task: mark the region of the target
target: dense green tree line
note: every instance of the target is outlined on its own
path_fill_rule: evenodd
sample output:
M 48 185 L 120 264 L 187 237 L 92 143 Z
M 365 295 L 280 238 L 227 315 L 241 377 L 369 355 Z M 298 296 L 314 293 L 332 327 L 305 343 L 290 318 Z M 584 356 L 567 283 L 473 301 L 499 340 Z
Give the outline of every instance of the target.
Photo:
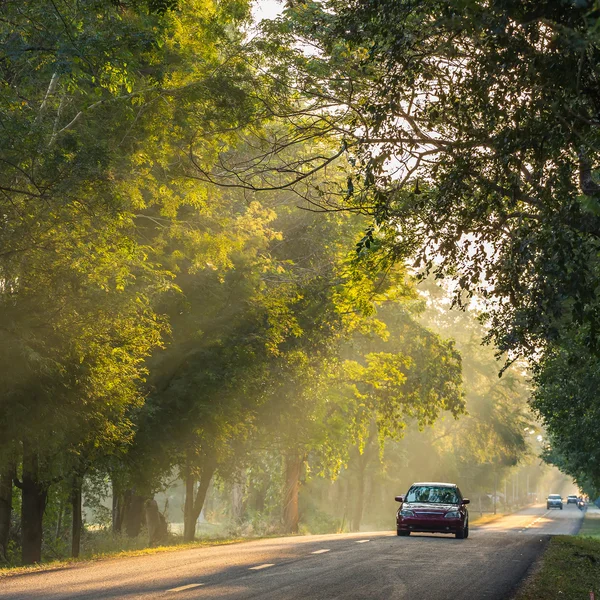
M 113 530 L 137 535 L 153 495 L 174 472 L 186 486 L 184 538 L 191 539 L 213 475 L 231 477 L 252 460 L 255 446 L 267 438 L 284 456 L 281 502 L 285 529 L 298 530 L 298 496 L 302 471 L 310 456 L 332 475 L 346 462 L 350 446 L 365 438 L 375 422 L 381 435 L 398 435 L 407 420 L 430 425 L 441 411 L 462 414 L 460 358 L 452 344 L 407 321 L 420 336 L 383 353 L 363 342 L 346 355 L 344 346 L 350 338 L 389 337 L 388 326 L 376 313 L 377 305 L 409 305 L 415 292 L 404 267 L 369 256 L 357 262 L 351 248 L 366 223 L 351 214 L 321 215 L 299 208 L 296 190 L 274 190 L 262 196 L 214 186 L 197 173 L 218 167 L 225 151 L 243 164 L 254 151 L 250 134 L 287 135 L 290 128 L 276 120 L 256 128 L 269 112 L 258 93 L 280 98 L 286 88 L 257 69 L 243 32 L 250 18 L 247 2 L 90 2 L 5 2 L 0 26 L 2 99 L 0 277 L 0 321 L 2 329 L 2 398 L 0 408 L 0 546 L 3 559 L 9 558 L 9 540 L 19 543 L 22 563 L 40 562 L 50 514 L 56 515 L 56 536 L 69 515 L 73 555 L 77 557 L 82 533 L 82 487 L 85 482 L 111 482 Z M 323 186 L 346 179 L 344 164 L 316 176 Z M 289 153 L 289 161 L 301 161 L 315 147 L 307 140 Z
M 443 368 L 441 355 L 427 363 L 428 352 L 418 352 L 439 339 L 432 331 L 451 335 L 460 351 L 467 413 L 458 419 L 443 417 L 432 427 L 426 427 L 424 417 L 417 422 L 405 416 L 410 410 L 427 408 L 421 402 L 416 407 L 407 395 L 403 413 L 387 418 L 386 403 L 377 402 L 375 413 L 338 393 L 335 398 L 337 413 L 322 412 L 325 405 L 313 405 L 313 413 L 317 418 L 304 426 L 301 436 L 304 443 L 297 447 L 306 459 L 299 469 L 281 470 L 281 464 L 290 440 L 289 424 L 290 416 L 297 423 L 310 407 L 304 399 L 298 412 L 287 409 L 278 423 L 278 432 L 261 431 L 246 460 L 238 462 L 235 476 L 217 477 L 207 499 L 207 518 L 228 523 L 237 531 L 260 533 L 274 532 L 282 515 L 280 489 L 300 489 L 297 498 L 300 531 L 318 533 L 340 530 L 358 531 L 361 527 L 389 529 L 394 496 L 406 490 L 413 481 L 423 479 L 456 481 L 470 498 L 474 512 L 494 509 L 493 492 L 497 492 L 496 508 L 500 511 L 526 501 L 527 492 L 547 491 L 543 482 L 544 470 L 539 468 L 539 445 L 536 438 L 540 431 L 528 406 L 531 390 L 521 364 L 510 368 L 500 380 L 497 375 L 502 363 L 497 361 L 491 348 L 481 349 L 481 338 L 485 330 L 469 312 L 448 311 L 449 295 L 428 282 L 425 300 L 415 299 L 408 305 L 393 304 L 380 306 L 378 314 L 389 330 L 388 339 L 353 336 L 344 343 L 342 352 L 347 368 L 354 372 L 357 364 L 350 358 L 359 354 L 402 353 L 403 369 L 410 355 L 415 366 L 394 377 L 396 382 L 407 376 L 406 387 L 411 376 L 430 382 Z M 349 421 L 362 428 L 360 436 L 350 435 Z M 384 385 L 386 378 L 379 374 L 370 380 Z M 346 380 L 344 386 L 356 387 L 352 381 Z M 369 392 L 363 381 L 359 391 Z M 427 398 L 427 392 L 420 390 L 419 395 Z M 360 395 L 368 403 L 368 394 Z M 515 484 L 520 474 L 520 486 Z
M 464 305 L 473 295 L 483 302 L 489 330 L 487 337 L 509 363 L 524 356 L 533 366 L 537 388 L 534 406 L 549 431 L 553 459 L 581 482 L 598 481 L 592 465 L 599 439 L 592 424 L 598 403 L 591 392 L 598 358 L 598 178 L 599 42 L 598 35 L 599 4 L 594 0 L 557 2 L 508 0 L 443 2 L 438 0 L 290 2 L 280 18 L 266 25 L 257 47 L 272 58 L 271 75 L 298 93 L 270 103 L 291 123 L 292 132 L 269 157 L 270 177 L 265 177 L 264 151 L 257 145 L 252 164 L 230 161 L 210 176 L 225 185 L 237 185 L 244 189 L 288 185 L 302 194 L 315 169 L 326 168 L 342 158 L 355 168 L 344 182 L 332 182 L 326 190 L 317 184 L 310 199 L 322 211 L 348 210 L 372 216 L 372 225 L 367 229 L 359 247 L 398 260 L 410 260 L 423 277 L 428 273 L 456 281 L 455 305 Z M 313 152 L 299 164 L 288 160 L 289 146 L 305 138 L 337 140 L 329 153 Z M 569 368 L 585 356 L 586 370 Z
M 6 2 L 0 20 L 0 386 L 0 557 L 13 560 L 17 544 L 23 563 L 40 562 L 44 545 L 61 533 L 69 516 L 72 555 L 78 556 L 82 531 L 82 494 L 112 494 L 112 530 L 136 537 L 146 520 L 152 544 L 162 541 L 151 499 L 175 477 L 184 482 L 184 539 L 194 540 L 196 524 L 214 482 L 239 490 L 230 511 L 240 518 L 243 497 L 281 521 L 284 531 L 298 532 L 302 517 L 302 487 L 316 477 L 332 480 L 356 473 L 349 527 L 358 529 L 364 512 L 368 464 L 376 455 L 394 461 L 404 432 L 428 428 L 445 415 L 452 417 L 420 440 L 447 450 L 450 472 L 490 463 L 504 470 L 527 454 L 525 398 L 529 392 L 518 365 L 495 382 L 496 362 L 466 347 L 471 388 L 462 393 L 462 357 L 432 316 L 427 323 L 413 273 L 458 279 L 456 303 L 474 295 L 485 304 L 491 340 L 512 359 L 523 356 L 536 362 L 536 408 L 544 417 L 564 469 L 593 478 L 589 465 L 570 451 L 568 428 L 578 429 L 573 400 L 593 372 L 568 368 L 578 355 L 595 365 L 596 333 L 595 276 L 596 199 L 595 162 L 596 15 L 588 4 L 492 2 L 289 2 L 282 17 L 250 35 L 251 13 L 247 0 Z M 562 371 L 567 379 L 568 394 L 551 378 Z M 590 391 L 580 413 L 595 402 Z
M 21 489 L 22 562 L 40 561 L 43 516 L 51 484 L 69 481 L 75 539 L 80 525 L 81 483 L 86 472 L 121 454 L 135 432 L 134 412 L 143 406 L 147 361 L 153 350 L 164 346 L 171 326 L 159 304 L 164 295 L 179 290 L 173 280 L 179 261 L 206 262 L 225 268 L 230 253 L 246 239 L 243 220 L 221 204 L 207 202 L 208 190 L 182 177 L 182 141 L 200 131 L 204 121 L 218 119 L 225 125 L 237 123 L 241 112 L 251 113 L 244 87 L 245 69 L 225 55 L 237 44 L 235 25 L 248 17 L 246 3 L 189 2 L 181 12 L 161 4 L 93 2 L 80 3 L 8 2 L 3 5 L 2 37 L 2 165 L 1 318 L 3 334 L 2 411 L 1 415 L 3 479 L 1 545 L 5 550 L 10 508 L 10 480 Z M 187 210 L 210 222 L 208 227 L 193 227 L 178 212 Z M 226 91 L 237 80 L 237 98 Z M 161 226 L 157 235 L 148 227 L 147 222 Z M 187 257 L 176 248 L 177 243 L 187 249 Z M 199 39 L 191 37 L 192 24 Z

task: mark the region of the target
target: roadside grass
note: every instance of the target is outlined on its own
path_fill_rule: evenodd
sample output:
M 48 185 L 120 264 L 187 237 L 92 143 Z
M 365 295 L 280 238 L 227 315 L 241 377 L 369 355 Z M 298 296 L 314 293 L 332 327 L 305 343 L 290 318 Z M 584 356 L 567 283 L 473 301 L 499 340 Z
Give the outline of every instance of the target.
M 184 542 L 179 523 L 172 523 L 173 528 L 163 545 L 149 548 L 147 531 L 143 528 L 139 535 L 131 537 L 125 534 L 115 534 L 108 527 L 86 526 L 82 533 L 79 559 L 70 558 L 70 539 L 68 532 L 60 537 L 46 536 L 42 548 L 42 562 L 34 565 L 20 565 L 18 549 L 14 543 L 9 554 L 9 563 L 3 563 L 0 559 L 0 579 L 9 576 L 38 571 L 61 569 L 73 565 L 99 560 L 147 555 L 210 546 L 239 543 L 283 535 L 279 529 L 268 524 L 252 522 L 241 525 L 200 523 L 196 531 L 196 542 Z
M 579 536 L 583 536 L 600 537 L 600 510 L 589 508 L 586 512 L 582 525 L 579 532 Z
M 553 600 L 558 597 L 563 600 L 590 599 L 590 592 L 594 592 L 596 598 L 600 598 L 600 511 L 592 506 L 586 513 L 578 535 L 572 536 L 556 536 L 551 539 L 541 561 L 516 595 L 514 600 Z
M 474 517 L 470 514 L 470 525 L 483 525 L 492 522 L 505 516 L 511 513 L 497 512 L 497 514 L 489 513 L 485 513 L 485 514 Z
M 590 598 L 590 592 L 594 592 L 597 598 L 600 593 L 600 540 L 592 538 L 573 536 L 556 536 L 551 540 L 543 557 L 541 566 L 526 583 L 516 596 L 514 600 L 553 600 L 557 598 L 564 600 L 586 600 Z
M 19 566 L 0 568 L 0 580 L 6 577 L 25 574 L 33 572 L 57 570 L 73 565 L 109 559 L 152 555 L 165 552 L 169 552 L 204 547 L 228 545 L 276 536 L 262 536 L 253 538 L 231 538 L 200 540 L 186 543 L 182 542 L 162 546 L 141 548 L 126 550 L 115 550 L 86 555 L 76 559 L 72 558 L 61 560 L 55 560 L 38 564 L 26 566 Z

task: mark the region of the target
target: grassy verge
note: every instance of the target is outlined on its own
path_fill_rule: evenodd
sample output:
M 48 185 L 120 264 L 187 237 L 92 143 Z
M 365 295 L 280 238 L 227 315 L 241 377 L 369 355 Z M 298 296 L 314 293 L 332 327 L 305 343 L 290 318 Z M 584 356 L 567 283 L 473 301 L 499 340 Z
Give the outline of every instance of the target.
M 600 537 L 600 510 L 589 509 L 586 512 L 584 520 L 581 528 L 579 532 L 579 536 L 596 536 Z
M 548 600 L 558 598 L 565 600 L 589 600 L 590 592 L 594 592 L 596 598 L 600 598 L 600 511 L 593 508 L 587 511 L 579 534 L 575 536 L 557 536 L 552 538 L 535 573 L 527 580 L 514 600 Z
M 180 543 L 156 547 L 121 551 L 110 551 L 76 559 L 56 560 L 35 565 L 0 568 L 0 580 L 6 577 L 34 572 L 60 569 L 77 564 L 82 564 L 106 559 L 153 555 L 159 553 L 183 550 L 204 547 L 234 544 L 273 536 L 263 536 L 265 537 L 247 538 L 236 538 L 222 539 L 200 540 L 189 543 Z
M 482 515 L 473 517 L 474 516 L 470 515 L 470 525 L 483 525 L 501 518 L 505 516 L 510 513 L 502 513 L 498 512 L 497 514 L 490 513 L 486 513 Z
M 573 536 L 557 536 L 551 540 L 545 553 L 540 568 L 526 583 L 516 596 L 515 600 L 553 600 L 558 597 L 564 600 L 586 600 L 590 598 L 590 591 L 594 592 L 597 598 L 600 596 L 600 540 L 592 538 Z

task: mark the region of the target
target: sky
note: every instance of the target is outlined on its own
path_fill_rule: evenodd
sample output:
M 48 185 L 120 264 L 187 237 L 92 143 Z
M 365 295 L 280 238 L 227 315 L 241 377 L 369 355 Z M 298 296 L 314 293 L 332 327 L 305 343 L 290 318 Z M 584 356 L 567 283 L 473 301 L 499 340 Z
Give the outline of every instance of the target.
M 254 18 L 258 21 L 265 19 L 270 19 L 274 18 L 283 11 L 284 5 L 283 0 L 256 0 L 254 3 L 253 12 Z

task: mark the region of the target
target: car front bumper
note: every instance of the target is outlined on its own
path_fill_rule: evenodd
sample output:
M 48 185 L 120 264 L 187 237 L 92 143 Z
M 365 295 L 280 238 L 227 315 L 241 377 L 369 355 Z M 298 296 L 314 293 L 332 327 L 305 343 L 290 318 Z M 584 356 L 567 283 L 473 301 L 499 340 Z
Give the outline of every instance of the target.
M 397 529 L 400 531 L 437 533 L 454 533 L 463 530 L 463 522 L 461 518 L 457 518 L 425 519 L 417 517 L 406 517 L 397 521 Z

